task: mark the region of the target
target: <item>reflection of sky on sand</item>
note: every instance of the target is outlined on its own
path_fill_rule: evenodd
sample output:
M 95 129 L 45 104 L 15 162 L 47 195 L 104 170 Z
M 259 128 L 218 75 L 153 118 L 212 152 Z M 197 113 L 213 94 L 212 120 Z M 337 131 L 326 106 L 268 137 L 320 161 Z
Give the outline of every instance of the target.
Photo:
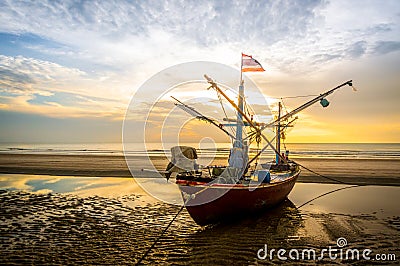
M 138 195 L 147 196 L 142 199 L 146 202 L 153 202 L 159 199 L 163 199 L 171 203 L 181 204 L 182 200 L 177 186 L 171 182 L 167 183 L 164 178 L 163 182 L 154 182 L 154 179 L 148 179 L 144 178 L 140 180 L 143 187 L 147 188 L 151 188 L 150 194 L 142 189 L 133 178 L 103 177 L 50 176 L 46 175 L 34 175 L 12 174 L 0 174 L 0 189 L 21 190 L 30 191 L 36 193 L 66 193 L 73 194 L 84 197 L 90 196 L 115 197 L 134 194 Z
M 132 194 L 145 194 L 137 185 L 132 178 L 110 178 L 88 177 L 70 177 L 38 175 L 2 174 L 0 177 L 0 188 L 4 189 L 19 190 L 26 190 L 38 193 L 46 193 L 50 192 L 59 193 L 71 193 L 86 196 L 94 195 L 110 197 Z
M 398 203 L 400 200 L 400 187 L 378 186 L 362 186 L 354 187 L 346 185 L 322 184 L 297 183 L 288 198 L 297 206 L 299 206 L 312 199 L 327 192 L 342 188 L 347 188 L 342 190 L 334 192 L 317 199 L 300 208 L 303 210 L 315 212 L 334 213 L 339 213 L 355 215 L 362 214 L 373 214 L 380 218 L 396 216 L 400 215 L 400 210 L 398 207 Z

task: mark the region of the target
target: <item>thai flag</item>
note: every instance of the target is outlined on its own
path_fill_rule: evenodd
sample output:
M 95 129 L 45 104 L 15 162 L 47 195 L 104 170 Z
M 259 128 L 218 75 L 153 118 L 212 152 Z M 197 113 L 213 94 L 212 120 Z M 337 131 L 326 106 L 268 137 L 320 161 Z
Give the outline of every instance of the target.
M 261 65 L 256 59 L 252 58 L 252 56 L 248 55 L 242 53 L 242 72 L 258 72 L 265 71 Z

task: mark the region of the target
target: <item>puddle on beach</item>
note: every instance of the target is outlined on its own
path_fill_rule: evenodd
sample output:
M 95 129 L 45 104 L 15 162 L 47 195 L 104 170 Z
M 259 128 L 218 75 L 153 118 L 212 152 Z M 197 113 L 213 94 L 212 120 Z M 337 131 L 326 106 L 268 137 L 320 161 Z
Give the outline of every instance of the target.
M 400 201 L 400 187 L 390 186 L 360 186 L 324 184 L 297 183 L 288 198 L 295 203 L 295 205 L 303 210 L 314 212 L 327 213 L 336 213 L 356 215 L 367 214 L 375 215 L 380 218 L 385 218 L 400 215 L 400 209 L 398 205 Z M 325 195 L 310 202 L 309 201 L 323 194 Z
M 102 178 L 17 175 L 0 175 L 1 216 L 1 264 L 16 263 L 29 263 L 33 264 L 46 263 L 55 264 L 74 263 L 97 264 L 115 264 L 136 263 L 151 245 L 178 211 L 180 207 L 160 202 L 149 196 L 130 178 Z M 276 257 L 272 260 L 260 261 L 257 257 L 257 251 L 266 244 L 271 248 L 300 248 L 313 247 L 318 249 L 336 245 L 336 240 L 340 237 L 346 237 L 349 247 L 371 248 L 375 253 L 399 253 L 400 212 L 395 205 L 399 200 L 399 187 L 361 187 L 347 188 L 318 199 L 300 208 L 296 208 L 313 198 L 330 191 L 346 187 L 341 185 L 313 184 L 298 183 L 286 201 L 278 207 L 261 214 L 214 226 L 202 227 L 196 225 L 185 210 L 179 216 L 142 262 L 146 264 L 174 264 L 178 265 L 197 264 L 256 264 L 279 262 Z M 326 263 L 332 262 L 324 259 Z

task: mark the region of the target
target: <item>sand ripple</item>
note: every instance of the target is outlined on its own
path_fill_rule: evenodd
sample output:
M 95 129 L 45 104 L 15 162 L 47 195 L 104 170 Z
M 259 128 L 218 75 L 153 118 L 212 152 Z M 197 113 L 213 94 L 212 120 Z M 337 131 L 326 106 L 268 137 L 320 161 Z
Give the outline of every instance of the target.
M 26 192 L 1 190 L 0 195 L 0 236 L 1 240 L 0 264 L 9 264 L 133 264 L 137 262 L 180 208 L 179 207 L 158 203 L 136 205 L 131 202 L 140 201 L 140 196 L 133 195 L 116 198 L 106 198 L 97 196 L 83 197 L 65 194 L 37 194 Z M 326 247 L 335 243 L 337 237 L 346 236 L 351 245 L 375 249 L 375 251 L 398 252 L 399 242 L 399 217 L 394 217 L 386 221 L 379 220 L 372 216 L 349 216 L 337 214 L 320 214 L 298 211 L 290 201 L 264 215 L 244 218 L 237 222 L 225 223 L 204 228 L 196 225 L 185 210 L 145 259 L 143 264 L 163 264 L 186 265 L 200 264 L 217 265 L 225 264 L 240 265 L 249 265 L 275 263 L 280 261 L 260 261 L 256 259 L 257 250 L 267 244 L 272 248 L 285 248 Z

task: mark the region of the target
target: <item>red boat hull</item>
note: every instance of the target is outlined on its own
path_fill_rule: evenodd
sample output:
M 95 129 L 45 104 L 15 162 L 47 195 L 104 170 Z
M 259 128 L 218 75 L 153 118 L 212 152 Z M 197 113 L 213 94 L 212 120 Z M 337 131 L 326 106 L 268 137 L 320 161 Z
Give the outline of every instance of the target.
M 250 186 L 246 186 L 241 184 L 230 185 L 226 184 L 214 184 L 210 185 L 204 184 L 197 184 L 194 182 L 178 182 L 184 200 L 186 208 L 195 222 L 200 225 L 215 223 L 222 220 L 234 219 L 243 216 L 243 214 L 253 213 L 261 210 L 270 208 L 278 204 L 284 200 L 293 188 L 300 172 L 297 172 L 291 177 L 283 181 L 275 183 Z M 188 195 L 191 195 L 188 200 Z

